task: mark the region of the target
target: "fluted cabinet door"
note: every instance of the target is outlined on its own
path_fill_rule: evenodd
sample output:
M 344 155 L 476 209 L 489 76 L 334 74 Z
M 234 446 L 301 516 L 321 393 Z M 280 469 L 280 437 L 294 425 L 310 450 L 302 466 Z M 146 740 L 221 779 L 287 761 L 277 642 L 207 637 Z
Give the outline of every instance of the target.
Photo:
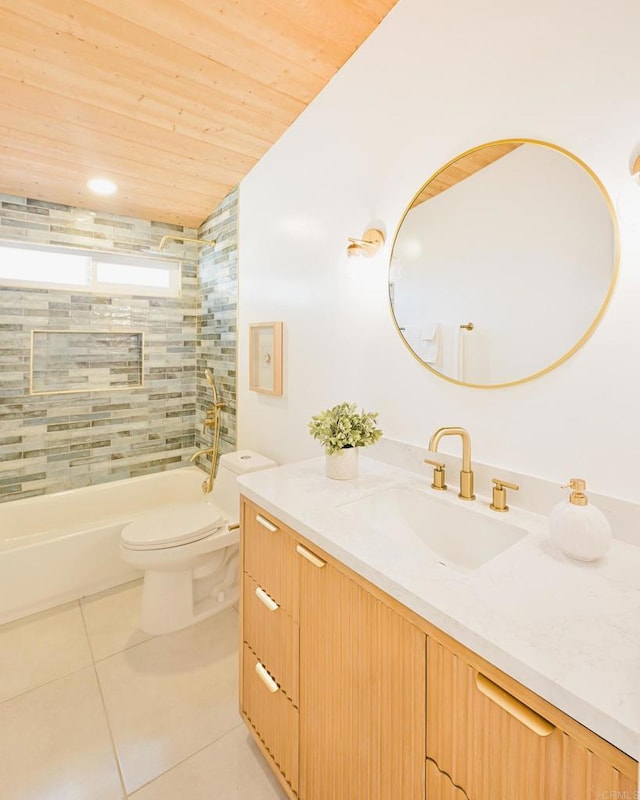
M 299 564 L 300 586 L 300 797 L 304 800 L 425 800 L 425 634 L 329 564 L 312 563 L 302 556 Z
M 440 771 L 433 761 L 427 760 L 426 764 L 427 774 L 427 800 L 469 800 L 464 792 L 453 784 L 449 776 Z
M 588 730 L 543 702 L 524 702 L 446 647 L 430 638 L 428 644 L 427 675 L 427 755 L 472 800 L 587 800 L 637 797 L 636 763 Z

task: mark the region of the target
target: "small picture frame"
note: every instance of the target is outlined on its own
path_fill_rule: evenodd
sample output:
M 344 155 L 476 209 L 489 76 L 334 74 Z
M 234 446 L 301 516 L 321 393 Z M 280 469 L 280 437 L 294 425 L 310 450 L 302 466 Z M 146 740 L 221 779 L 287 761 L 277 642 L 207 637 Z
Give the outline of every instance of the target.
M 275 322 L 255 323 L 249 325 L 249 389 L 260 393 L 278 396 L 282 394 L 282 356 L 283 322 Z

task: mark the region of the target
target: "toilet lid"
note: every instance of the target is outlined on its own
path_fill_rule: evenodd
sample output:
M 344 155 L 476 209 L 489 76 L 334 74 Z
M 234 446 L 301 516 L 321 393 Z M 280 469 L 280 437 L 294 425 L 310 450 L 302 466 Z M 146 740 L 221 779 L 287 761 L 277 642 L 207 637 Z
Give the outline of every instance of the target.
M 175 546 L 197 541 L 209 535 L 218 528 L 226 523 L 218 507 L 211 504 L 201 502 L 170 506 L 143 515 L 124 527 L 121 535 L 122 543 L 133 549 L 150 549 Z

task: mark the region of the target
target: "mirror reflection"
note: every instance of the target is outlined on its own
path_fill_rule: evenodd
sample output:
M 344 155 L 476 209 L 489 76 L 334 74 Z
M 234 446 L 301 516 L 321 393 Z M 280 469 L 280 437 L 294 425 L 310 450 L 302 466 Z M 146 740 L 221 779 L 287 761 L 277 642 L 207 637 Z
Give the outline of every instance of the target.
M 617 270 L 617 233 L 606 194 L 594 174 L 571 154 L 554 146 L 528 140 L 512 140 L 482 145 L 448 164 L 423 186 L 409 207 L 398 230 L 392 251 L 389 282 L 391 305 L 397 327 L 409 348 L 428 368 L 450 380 L 473 386 L 500 386 L 531 379 L 564 361 L 584 343 L 599 321 L 610 298 Z

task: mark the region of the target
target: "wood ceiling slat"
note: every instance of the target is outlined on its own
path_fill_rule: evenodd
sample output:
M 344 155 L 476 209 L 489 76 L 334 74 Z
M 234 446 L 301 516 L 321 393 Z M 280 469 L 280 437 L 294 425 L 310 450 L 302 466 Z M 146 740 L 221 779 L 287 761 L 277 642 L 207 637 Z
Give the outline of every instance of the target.
M 377 24 L 387 15 L 394 4 L 386 1 L 388 0 L 354 0 L 355 5 L 367 13 L 374 19 Z
M 230 175 L 235 183 L 241 180 L 247 169 L 233 169 L 227 164 L 220 166 L 202 159 L 193 158 L 188 152 L 176 154 L 161 150 L 143 141 L 132 141 L 126 144 L 126 157 L 123 157 L 123 140 L 95 131 L 90 131 L 69 122 L 44 117 L 32 118 L 26 123 L 23 111 L 0 102 L 0 139 L 6 146 L 29 146 L 50 148 L 52 153 L 68 152 L 74 161 L 83 158 L 83 154 L 91 154 L 95 157 L 117 159 L 121 170 L 134 170 L 143 166 L 162 171 L 166 180 L 167 173 L 179 173 L 188 181 L 207 181 L 225 186 Z
M 147 29 L 125 21 L 120 17 L 76 0 L 20 0 L 19 14 L 30 21 L 36 18 L 40 24 L 57 33 L 55 46 L 57 53 L 65 51 L 63 36 L 83 42 L 100 54 L 101 62 L 111 70 L 117 65 L 118 72 L 149 81 L 153 85 L 163 82 L 176 94 L 189 93 L 211 106 L 226 105 L 246 110 L 249 103 L 253 110 L 279 120 L 288 125 L 306 107 L 303 102 L 261 84 L 254 80 Z M 73 55 L 67 51 L 67 58 Z
M 0 158 L 4 168 L 18 167 L 20 163 L 29 163 L 37 174 L 43 174 L 48 164 L 53 164 L 47 156 L 40 157 L 32 150 L 10 149 L 0 144 Z M 119 196 L 125 197 L 135 191 L 143 198 L 153 199 L 157 194 L 160 185 L 147 178 L 134 179 L 124 174 L 109 173 L 119 184 Z M 55 165 L 50 166 L 50 172 L 57 175 L 63 184 L 71 182 L 77 183 L 79 177 L 81 183 L 85 183 L 87 179 L 91 174 L 83 165 L 79 165 L 58 155 Z M 182 194 L 186 207 L 194 209 L 200 207 L 202 202 L 209 200 L 211 196 L 216 196 L 215 184 L 210 192 L 195 192 L 189 187 L 183 186 L 176 175 L 172 177 L 171 181 L 165 185 L 170 188 L 174 198 Z
M 104 151 L 97 154 L 86 149 L 67 145 L 63 150 L 56 140 L 46 138 L 39 134 L 10 130 L 0 123 L 0 153 L 14 152 L 29 155 L 44 164 L 47 160 L 60 160 L 76 165 L 77 172 L 81 171 L 87 176 L 85 180 L 97 174 L 108 175 L 119 184 L 128 180 L 136 165 L 131 168 L 129 160 L 119 156 L 105 155 Z M 164 165 L 145 164 L 145 181 L 158 185 L 156 191 L 165 186 L 188 185 L 193 196 L 202 195 L 202 200 L 208 199 L 212 196 L 224 197 L 228 190 L 228 185 L 221 183 L 212 175 L 208 176 L 185 171 L 173 172 L 174 181 L 169 175 Z M 177 181 L 174 176 L 179 176 Z
M 212 147 L 215 142 L 214 133 L 208 132 L 198 137 L 181 134 L 130 118 L 123 113 L 113 112 L 35 87 L 22 84 L 0 75 L 0 97 L 8 104 L 23 111 L 27 122 L 38 122 L 41 117 L 64 120 L 89 136 L 93 130 L 122 140 L 127 148 L 131 142 L 144 142 L 171 153 L 188 153 L 196 158 L 205 160 L 211 158 L 220 165 L 228 164 L 234 171 L 239 168 L 248 171 L 260 155 L 238 152 L 238 144 L 231 136 L 227 137 L 230 145 L 235 145 L 235 149 L 227 150 L 220 146 Z
M 373 23 L 360 12 L 349 14 L 349 4 L 338 0 L 342 12 L 336 17 L 331 8 L 337 4 L 328 0 L 309 4 L 291 0 L 281 3 L 276 0 L 237 0 L 233 3 L 221 4 L 204 4 L 199 0 L 181 0 L 185 5 L 206 15 L 215 24 L 229 31 L 232 35 L 248 39 L 254 44 L 282 55 L 297 65 L 303 65 L 326 80 L 334 74 L 371 30 Z
M 27 180 L 36 189 L 36 193 L 24 191 L 25 195 L 39 199 L 50 199 L 51 195 L 46 193 L 56 186 L 56 202 L 78 205 L 83 194 L 84 176 L 81 172 L 81 181 L 77 180 L 78 175 L 73 166 L 65 162 L 57 165 L 38 162 L 31 157 L 20 154 L 13 158 L 1 153 L 3 183 L 24 185 Z M 96 195 L 92 208 L 117 213 L 125 213 L 118 210 L 122 206 L 132 207 L 137 202 L 146 207 L 157 206 L 157 194 L 152 191 L 147 183 L 139 184 L 131 179 L 127 185 L 120 187 L 118 194 L 110 197 L 100 197 Z M 194 196 L 190 191 L 174 188 L 170 200 L 166 201 L 163 221 L 173 221 L 182 218 L 196 220 L 193 224 L 198 224 L 202 221 L 200 204 L 194 201 Z
M 300 27 L 323 33 L 327 37 L 342 43 L 347 49 L 352 47 L 355 42 L 361 43 L 381 19 L 371 18 L 357 7 L 357 3 L 352 0 L 323 0 L 319 2 L 315 0 L 264 0 L 272 7 L 287 15 L 291 21 Z
M 212 112 L 204 97 L 188 98 L 183 94 L 172 92 L 161 83 L 152 85 L 149 72 L 146 80 L 136 80 L 135 71 L 144 74 L 144 69 L 134 70 L 132 76 L 124 72 L 113 73 L 112 61 L 102 63 L 101 53 L 87 43 L 70 37 L 62 37 L 62 46 L 68 48 L 61 59 L 57 41 L 53 42 L 46 28 L 34 24 L 23 18 L 11 19 L 13 35 L 8 46 L 0 46 L 0 72 L 8 78 L 18 70 L 24 82 L 58 93 L 68 93 L 76 99 L 93 102 L 115 112 L 127 106 L 135 118 L 145 120 L 152 124 L 163 123 L 165 127 L 178 124 L 186 130 L 199 131 L 212 125 L 228 129 L 265 149 L 286 130 L 286 124 L 257 113 L 246 107 L 230 108 L 225 104 L 223 110 Z M 82 72 L 72 69 L 72 64 L 82 64 Z M 35 49 L 37 57 L 31 53 Z
M 25 174 L 23 170 L 3 173 L 3 192 L 8 195 L 33 198 L 37 200 L 46 200 L 71 206 L 83 208 L 87 207 L 81 191 L 69 191 L 67 187 L 60 187 L 54 176 L 50 178 L 46 175 L 38 175 L 33 178 Z M 142 219 L 156 220 L 191 228 L 198 228 L 202 221 L 201 210 L 186 212 L 182 209 L 165 208 L 162 220 L 156 215 L 157 201 L 150 203 L 136 198 L 132 201 L 124 198 L 97 198 L 91 207 L 94 211 L 99 212 L 130 216 Z M 3 230 L 0 226 L 0 239 L 3 239 Z
M 220 26 L 212 25 L 210 19 L 201 11 L 194 11 L 176 0 L 154 0 L 151 11 L 148 4 L 126 0 L 85 0 L 89 4 L 109 11 L 129 21 L 147 28 L 157 34 L 166 36 L 192 50 L 272 88 L 289 95 L 307 104 L 323 87 L 330 76 L 317 75 L 306 66 L 298 65 L 281 55 L 253 43 L 245 37 L 235 35 Z

